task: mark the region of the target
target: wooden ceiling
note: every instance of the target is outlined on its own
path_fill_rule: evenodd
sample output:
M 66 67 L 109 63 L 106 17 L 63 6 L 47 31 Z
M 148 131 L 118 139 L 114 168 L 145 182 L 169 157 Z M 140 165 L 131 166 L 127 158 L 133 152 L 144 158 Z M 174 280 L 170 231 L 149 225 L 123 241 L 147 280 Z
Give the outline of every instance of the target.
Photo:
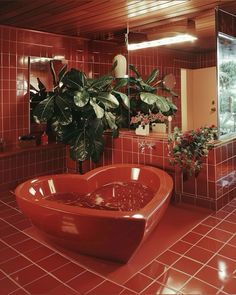
M 92 39 L 105 40 L 122 43 L 128 26 L 129 30 L 129 41 L 134 42 L 137 40 L 152 40 L 160 37 L 173 35 L 182 32 L 191 32 L 198 37 L 198 40 L 189 45 L 179 45 L 175 48 L 186 50 L 190 48 L 195 51 L 204 50 L 211 50 L 215 45 L 215 19 L 214 15 L 215 7 L 218 6 L 232 13 L 236 12 L 236 0 L 56 0 L 42 0 L 38 1 L 26 0 L 0 0 L 0 24 L 67 35 L 84 37 Z

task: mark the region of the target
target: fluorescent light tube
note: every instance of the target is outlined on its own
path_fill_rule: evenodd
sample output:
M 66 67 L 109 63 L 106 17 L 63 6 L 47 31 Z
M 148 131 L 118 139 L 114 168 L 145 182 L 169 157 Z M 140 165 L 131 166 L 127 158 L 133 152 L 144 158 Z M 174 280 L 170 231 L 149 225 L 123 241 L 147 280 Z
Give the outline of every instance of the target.
M 172 37 L 169 37 L 151 41 L 142 42 L 140 43 L 128 44 L 127 47 L 128 50 L 134 50 L 146 48 L 159 46 L 173 44 L 190 41 L 193 41 L 197 39 L 197 38 L 191 35 L 187 34 L 183 34 Z
M 234 37 L 221 32 L 218 32 L 218 36 L 226 39 L 231 41 L 235 41 L 236 38 Z

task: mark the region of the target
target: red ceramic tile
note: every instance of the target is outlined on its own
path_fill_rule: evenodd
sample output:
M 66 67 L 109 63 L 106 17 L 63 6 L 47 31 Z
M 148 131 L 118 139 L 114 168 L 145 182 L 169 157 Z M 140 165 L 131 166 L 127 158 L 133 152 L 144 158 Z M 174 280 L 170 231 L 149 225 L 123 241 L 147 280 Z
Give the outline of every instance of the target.
M 24 290 L 25 289 L 32 294 L 50 294 L 50 291 L 56 288 L 60 283 L 60 282 L 52 277 L 53 276 L 46 275 L 36 280 L 31 283 L 24 286 Z
M 68 263 L 69 261 L 69 260 L 60 255 L 56 253 L 43 259 L 37 262 L 38 265 L 44 269 L 48 271 L 51 271 L 56 269 Z
M 217 217 L 215 218 L 223 219 L 230 214 L 228 213 L 230 212 L 223 211 L 222 209 L 218 211 L 213 213 L 212 216 Z
M 2 238 L 4 241 L 12 246 L 16 244 L 26 240 L 30 238 L 29 237 L 21 232 L 16 232 L 16 233 L 6 237 Z
M 218 288 L 219 289 L 226 283 L 228 282 L 231 277 L 223 269 L 219 270 L 206 266 L 205 266 L 196 274 L 196 278 L 200 279 L 200 280 L 204 281 L 209 284 Z
M 181 240 L 177 242 L 170 248 L 171 251 L 176 252 L 180 254 L 183 254 L 189 250 L 193 245 L 189 243 L 185 242 Z
M 11 295 L 28 295 L 28 292 L 21 288 L 18 289 L 11 293 Z
M 203 224 L 214 227 L 215 226 L 221 222 L 221 220 L 212 216 L 209 216 L 209 217 L 202 221 L 202 225 Z
M 229 244 L 236 247 L 236 236 L 234 236 L 228 241 L 228 245 Z
M 37 242 L 32 239 L 28 239 L 26 240 L 25 240 L 14 245 L 14 248 L 21 253 L 24 253 L 40 247 L 41 247 L 41 244 Z
M 208 231 L 207 237 L 208 237 L 218 240 L 222 242 L 226 242 L 228 240 L 232 237 L 232 234 L 223 230 L 217 229 L 219 228 L 213 228 L 209 233 Z
M 18 289 L 19 289 L 19 285 L 18 287 L 13 281 L 8 278 L 5 278 L 1 280 L 0 285 L 0 294 L 9 294 L 14 291 Z
M 26 252 L 24 255 L 33 261 L 36 262 L 50 256 L 55 252 L 50 249 L 44 246 L 42 246 L 40 247 L 30 251 Z
M 10 274 L 22 269 L 30 265 L 31 264 L 29 260 L 21 256 L 17 256 L 17 257 L 11 259 L 4 262 L 0 264 L 0 267 L 5 273 Z
M 157 261 L 167 265 L 171 265 L 177 261 L 177 260 L 182 256 L 178 254 L 168 250 L 166 251 L 162 254 L 156 258 Z
M 212 294 L 212 295 L 217 293 L 218 289 L 199 280 L 195 278 L 192 278 L 181 290 L 182 293 L 185 294 L 196 294 L 201 295 Z
M 123 291 L 123 287 L 108 281 L 105 281 L 97 287 L 85 294 L 92 295 L 92 294 L 95 295 L 101 294 L 104 295 L 119 294 Z
M 210 251 L 215 252 L 219 250 L 223 245 L 223 243 L 219 241 L 206 237 L 203 238 L 203 239 L 199 241 L 196 245 Z
M 160 294 L 164 295 L 171 294 L 177 294 L 177 291 L 169 288 L 163 285 L 158 282 L 154 282 L 141 293 L 139 294 L 144 295 Z
M 0 263 L 3 263 L 10 259 L 11 259 L 19 255 L 19 253 L 18 253 L 12 249 L 10 248 L 5 248 L 1 251 L 0 252 Z
M 11 278 L 20 285 L 23 286 L 34 281 L 43 276 L 47 275 L 47 273 L 40 268 L 35 265 L 32 264 L 27 267 L 21 270 L 16 272 L 11 275 Z
M 52 271 L 52 274 L 62 281 L 65 282 L 66 282 L 77 276 L 81 273 L 85 271 L 85 269 L 81 267 L 74 263 L 70 262 L 71 263 L 66 264 L 61 267 L 56 269 L 57 270 Z
M 6 276 L 0 269 L 0 280 L 3 280 L 1 279 L 6 278 Z
M 220 272 L 224 272 L 228 277 L 232 275 L 236 269 L 236 261 L 227 258 L 227 257 L 220 255 L 217 254 L 209 261 L 207 265 L 218 270 L 220 274 Z
M 225 283 L 223 290 L 223 292 L 226 292 L 228 294 L 236 294 L 236 278 L 234 277 L 232 277 L 232 278 L 228 280 L 229 281 Z
M 203 236 L 199 234 L 194 232 L 191 232 L 189 233 L 182 238 L 182 240 L 191 244 L 194 244 L 198 242 Z
M 203 224 L 200 224 L 198 225 L 192 229 L 192 232 L 199 233 L 197 234 L 204 235 L 211 230 L 211 227 L 208 226 Z
M 7 226 L 1 229 L 1 237 L 3 238 L 16 233 L 17 231 L 14 227 L 10 226 Z
M 231 222 L 236 223 L 236 214 L 234 213 L 230 214 L 227 218 L 226 216 L 225 220 Z
M 150 278 L 140 273 L 137 273 L 137 274 L 127 281 L 124 285 L 126 287 L 134 291 L 139 293 L 141 292 L 153 282 L 154 281 Z
M 85 272 L 74 278 L 68 282 L 67 281 L 67 285 L 71 287 L 77 291 L 82 294 L 86 293 L 100 284 L 103 280 L 102 278 L 88 271 Z
M 225 245 L 219 252 L 220 255 L 227 257 L 236 261 L 236 247 L 234 247 L 230 245 Z
M 189 251 L 184 254 L 185 256 L 202 263 L 206 263 L 214 254 L 213 252 L 200 248 L 196 246 L 195 246 L 189 250 Z
M 226 222 L 228 221 L 222 221 L 218 226 L 217 224 L 217 228 L 220 229 L 230 232 L 234 234 L 236 231 L 236 223 Z
M 61 284 L 52 290 L 50 290 L 50 295 L 78 295 L 78 292 L 77 292 L 69 287 L 65 285 Z
M 186 257 L 183 257 L 175 263 L 172 267 L 178 270 L 190 275 L 193 275 L 204 265 L 200 263 Z
M 185 274 L 184 273 L 174 269 L 170 268 L 160 277 L 157 280 L 157 282 L 159 282 L 164 285 L 172 289 L 179 291 L 184 285 L 191 277 L 189 275 Z
M 227 205 L 222 208 L 222 211 L 229 212 L 229 213 L 233 212 L 235 208 L 233 207 L 235 206 L 231 206 L 230 204 Z
M 168 268 L 169 267 L 159 262 L 155 261 L 153 261 L 146 267 L 140 272 L 144 274 L 146 274 L 145 275 L 154 279 L 158 278 L 161 274 L 162 275 Z

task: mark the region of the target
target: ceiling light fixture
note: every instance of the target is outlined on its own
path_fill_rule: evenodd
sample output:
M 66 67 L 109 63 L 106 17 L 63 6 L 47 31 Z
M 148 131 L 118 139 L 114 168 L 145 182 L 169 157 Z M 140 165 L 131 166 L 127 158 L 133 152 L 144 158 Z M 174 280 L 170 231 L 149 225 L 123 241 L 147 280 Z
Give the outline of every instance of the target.
M 231 41 L 235 41 L 236 38 L 234 37 L 221 32 L 218 32 L 218 36 L 222 38 L 224 38 Z
M 198 38 L 197 37 L 187 34 L 182 34 L 172 37 L 162 38 L 157 40 L 142 42 L 140 43 L 128 44 L 127 47 L 128 50 L 134 50 L 146 48 L 159 46 L 166 45 L 174 44 L 179 43 L 190 41 L 194 41 Z

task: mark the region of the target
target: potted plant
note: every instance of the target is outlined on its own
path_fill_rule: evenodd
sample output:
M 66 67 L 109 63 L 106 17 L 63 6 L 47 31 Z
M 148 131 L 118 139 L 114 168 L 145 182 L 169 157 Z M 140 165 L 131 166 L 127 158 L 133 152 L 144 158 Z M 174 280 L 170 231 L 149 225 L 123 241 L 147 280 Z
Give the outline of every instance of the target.
M 158 70 L 154 69 L 148 77 L 147 79 L 143 79 L 138 71 L 133 65 L 129 65 L 129 69 L 134 73 L 134 76 L 129 77 L 128 90 L 130 97 L 130 103 L 131 115 L 135 115 L 139 112 L 146 114 L 153 113 L 160 113 L 166 116 L 170 116 L 174 115 L 177 110 L 177 108 L 170 98 L 164 96 L 159 94 L 159 92 L 164 93 L 165 91 L 170 97 L 177 96 L 172 90 L 166 87 L 162 80 L 157 80 L 158 76 Z
M 70 157 L 79 163 L 91 157 L 94 162 L 100 161 L 99 160 L 104 148 L 103 133 L 108 128 L 112 129 L 113 136 L 117 136 L 118 132 L 118 127 L 114 111 L 121 103 L 128 108 L 129 104 L 128 98 L 125 94 L 118 91 L 119 88 L 124 86 L 128 82 L 118 80 L 117 81 L 109 74 L 96 79 L 87 78 L 86 74 L 80 70 L 74 69 L 67 71 L 66 65 L 62 68 L 57 77 L 54 70 L 53 61 L 50 61 L 50 69 L 52 74 L 54 87 L 53 91 L 48 92 L 46 98 L 37 105 L 34 111 L 34 118 L 37 123 L 50 121 L 52 128 L 56 134 L 57 140 L 70 146 Z M 113 68 L 117 65 L 114 64 Z
M 191 130 L 183 133 L 179 128 L 175 127 L 173 134 L 169 135 L 168 144 L 170 160 L 170 164 L 179 166 L 182 171 L 185 175 L 193 175 L 197 176 L 202 166 L 202 158 L 208 156 L 209 150 L 213 148 L 212 142 L 217 138 L 217 134 L 218 132 L 216 127 L 213 125 L 210 127 L 202 127 L 195 130 Z

